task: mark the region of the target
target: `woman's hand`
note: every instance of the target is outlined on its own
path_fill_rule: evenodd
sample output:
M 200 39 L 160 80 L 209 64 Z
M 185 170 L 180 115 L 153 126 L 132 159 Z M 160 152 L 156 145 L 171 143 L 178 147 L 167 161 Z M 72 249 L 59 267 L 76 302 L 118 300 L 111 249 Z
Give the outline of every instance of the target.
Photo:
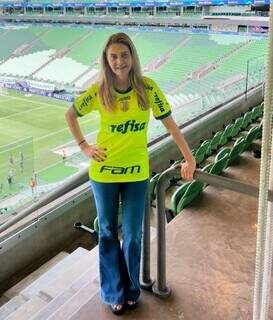
M 85 142 L 80 145 L 80 147 L 82 152 L 89 158 L 94 160 L 98 162 L 101 162 L 105 160 L 107 156 L 105 153 L 106 149 L 99 147 L 95 144 L 94 145 L 90 145 L 86 142 Z
M 193 158 L 189 161 L 188 161 L 181 163 L 181 176 L 183 180 L 187 180 L 188 181 L 193 180 L 193 175 L 196 168 L 196 162 L 194 158 Z

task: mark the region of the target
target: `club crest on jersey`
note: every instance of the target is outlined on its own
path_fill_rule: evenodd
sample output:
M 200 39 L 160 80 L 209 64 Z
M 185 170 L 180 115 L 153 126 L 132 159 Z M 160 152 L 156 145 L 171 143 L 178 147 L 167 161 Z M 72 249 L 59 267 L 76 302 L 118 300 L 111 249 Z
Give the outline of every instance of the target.
M 117 132 L 124 134 L 128 132 L 136 132 L 144 130 L 146 125 L 146 122 L 139 123 L 134 120 L 128 120 L 128 121 L 122 124 L 115 124 L 109 125 L 109 128 L 112 133 Z
M 127 97 L 123 97 L 119 99 L 120 109 L 121 111 L 125 112 L 129 110 L 129 100 L 132 98 L 129 96 L 125 96 Z

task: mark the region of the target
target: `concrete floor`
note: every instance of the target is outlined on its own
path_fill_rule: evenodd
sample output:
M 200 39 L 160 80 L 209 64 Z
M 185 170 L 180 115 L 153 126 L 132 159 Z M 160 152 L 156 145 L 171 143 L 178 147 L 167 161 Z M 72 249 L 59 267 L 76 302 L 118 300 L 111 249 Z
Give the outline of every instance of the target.
M 172 290 L 172 294 L 167 300 L 162 300 L 147 292 L 142 293 L 139 306 L 136 310 L 125 313 L 122 318 L 126 319 L 157 320 L 242 320 L 252 320 L 253 290 L 254 286 L 256 230 L 258 200 L 248 196 L 233 192 L 208 186 L 195 204 L 189 207 L 167 225 L 167 282 Z M 245 152 L 235 164 L 226 169 L 225 176 L 258 186 L 260 160 L 253 158 L 251 153 Z M 80 320 L 91 319 L 117 319 L 107 307 L 100 302 L 99 293 L 71 318 Z M 152 275 L 156 275 L 155 255 L 152 255 Z M 271 307 L 269 319 L 273 320 L 273 311 Z M 151 250 L 155 253 L 155 241 Z

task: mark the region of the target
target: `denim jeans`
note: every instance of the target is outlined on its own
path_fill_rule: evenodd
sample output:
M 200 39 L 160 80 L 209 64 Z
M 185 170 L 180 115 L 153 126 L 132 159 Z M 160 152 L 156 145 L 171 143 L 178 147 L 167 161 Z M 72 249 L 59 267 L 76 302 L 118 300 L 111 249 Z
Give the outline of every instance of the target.
M 104 183 L 91 181 L 91 185 L 95 200 L 97 211 L 99 227 L 99 263 L 101 294 L 102 300 L 107 304 L 121 304 L 128 300 L 137 300 L 140 294 L 140 285 L 139 280 L 142 230 L 142 223 L 145 204 L 145 197 L 147 190 L 148 180 L 147 181 L 115 183 Z M 118 238 L 118 210 L 120 199 L 122 204 L 122 247 Z

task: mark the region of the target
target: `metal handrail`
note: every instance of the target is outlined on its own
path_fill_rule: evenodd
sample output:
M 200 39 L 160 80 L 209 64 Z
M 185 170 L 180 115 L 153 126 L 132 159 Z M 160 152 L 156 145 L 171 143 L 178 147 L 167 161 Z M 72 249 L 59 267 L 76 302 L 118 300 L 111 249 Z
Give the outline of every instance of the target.
M 145 209 L 143 221 L 143 226 L 142 247 L 141 245 L 142 251 L 141 258 L 142 260 L 141 269 L 140 284 L 142 289 L 146 290 L 151 291 L 152 287 L 154 283 L 150 276 L 150 197 L 149 186 L 148 184 L 148 189 L 146 195 L 145 205 Z
M 178 164 L 178 166 L 170 168 L 164 171 L 159 178 L 157 184 L 156 193 L 157 215 L 157 277 L 152 289 L 154 293 L 158 296 L 165 298 L 169 296 L 172 290 L 166 285 L 166 252 L 165 229 L 165 191 L 169 185 L 169 181 L 177 172 L 180 167 Z M 207 173 L 197 169 L 194 173 L 194 179 L 209 184 L 213 186 L 220 187 L 248 195 L 254 197 L 258 197 L 259 193 L 259 188 L 233 179 L 228 178 Z M 268 200 L 273 202 L 273 190 L 268 190 Z

